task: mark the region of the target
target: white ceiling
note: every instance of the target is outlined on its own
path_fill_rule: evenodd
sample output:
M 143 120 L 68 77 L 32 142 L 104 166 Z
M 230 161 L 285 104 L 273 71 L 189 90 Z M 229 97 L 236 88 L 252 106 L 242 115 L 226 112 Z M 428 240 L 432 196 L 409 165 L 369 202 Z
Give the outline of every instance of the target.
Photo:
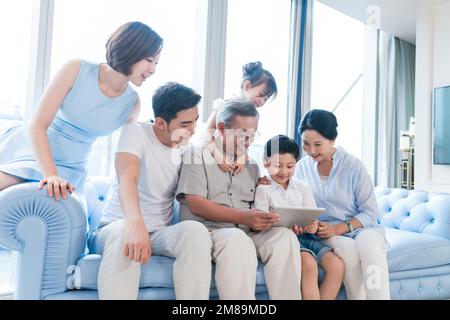
M 416 39 L 416 30 L 417 0 L 317 0 L 343 13 L 366 23 L 369 17 L 368 13 L 366 11 L 369 6 L 374 5 L 380 7 L 381 17 L 381 30 L 414 44 Z

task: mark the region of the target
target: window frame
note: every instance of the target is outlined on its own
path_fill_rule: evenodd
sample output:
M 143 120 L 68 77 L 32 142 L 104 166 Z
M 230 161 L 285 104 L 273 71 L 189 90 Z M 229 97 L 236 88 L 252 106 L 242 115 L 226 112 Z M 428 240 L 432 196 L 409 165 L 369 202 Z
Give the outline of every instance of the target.
M 380 44 L 379 37 L 379 27 L 369 24 L 366 25 L 365 44 L 363 91 L 363 102 L 362 107 L 363 117 L 362 121 L 363 129 L 361 133 L 362 137 L 361 155 L 361 159 L 375 184 L 377 183 L 377 149 L 378 139 L 377 122 L 378 120 L 376 115 L 377 111 L 378 99 L 377 92 L 379 69 L 377 60 L 377 56 Z M 312 59 L 313 49 L 312 45 L 313 33 L 313 24 L 314 2 L 319 0 L 298 0 L 302 3 L 297 10 L 297 15 L 301 15 L 303 11 L 304 18 L 299 19 L 294 23 L 300 25 L 305 22 L 305 26 L 303 29 L 299 27 L 297 31 L 299 39 L 303 35 L 304 43 L 294 50 L 294 53 L 299 52 L 298 58 L 293 60 L 303 64 L 299 69 L 297 82 L 293 82 L 293 85 L 300 88 L 301 92 L 297 93 L 296 113 L 297 118 L 292 133 L 298 143 L 301 143 L 301 138 L 297 130 L 301 120 L 301 116 L 311 110 L 311 95 Z M 303 157 L 304 153 L 301 147 Z
M 212 104 L 215 99 L 222 97 L 224 92 L 226 49 L 226 38 L 228 14 L 228 0 L 201 0 L 199 11 L 205 13 L 197 24 L 198 40 L 195 48 L 196 58 L 194 62 L 194 70 L 198 70 L 195 77 L 193 86 L 202 96 L 203 113 L 202 118 L 205 123 L 212 110 Z M 286 123 L 286 131 L 289 136 L 295 137 L 297 133 L 297 128 L 302 114 L 307 111 L 309 94 L 310 63 L 311 55 L 311 13 L 310 4 L 314 0 L 289 0 L 291 4 L 290 40 L 289 53 L 288 100 Z M 33 16 L 29 71 L 24 121 L 29 120 L 38 107 L 39 102 L 50 79 L 51 56 L 55 0 L 33 0 Z M 307 26 L 306 38 L 302 40 L 302 25 Z M 111 174 L 108 165 L 105 174 Z M 112 155 L 112 149 L 107 153 Z M 306 14 L 302 11 L 307 8 Z M 297 115 L 291 118 L 292 113 Z
M 38 106 L 39 101 L 49 81 L 52 43 L 53 18 L 54 14 L 54 0 L 33 0 L 32 25 L 32 31 L 30 49 L 29 77 L 28 78 L 25 112 L 25 120 L 29 120 Z

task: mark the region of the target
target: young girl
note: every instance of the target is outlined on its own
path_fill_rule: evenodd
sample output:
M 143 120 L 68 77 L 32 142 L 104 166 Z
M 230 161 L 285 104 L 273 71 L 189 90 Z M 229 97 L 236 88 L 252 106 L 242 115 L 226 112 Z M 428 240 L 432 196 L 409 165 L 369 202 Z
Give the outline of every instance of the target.
M 140 102 L 137 94 L 129 85 L 129 81 L 138 87 L 154 73 L 164 41 L 156 32 L 146 25 L 139 22 L 130 22 L 117 29 L 106 43 L 106 63 L 93 63 L 78 59 L 72 60 L 65 64 L 48 86 L 29 125 L 24 124 L 15 126 L 6 131 L 0 138 L 0 191 L 10 186 L 27 181 L 40 181 L 40 188 L 46 186 L 49 197 L 54 196 L 56 200 L 67 197 L 68 192 L 76 190 L 82 194 L 87 172 L 86 168 L 91 147 L 97 137 L 110 134 L 128 121 L 135 121 L 139 113 Z
M 296 162 L 300 153 L 297 143 L 286 136 L 280 135 L 272 138 L 266 143 L 265 148 L 264 166 L 269 171 L 271 185 L 258 185 L 255 196 L 254 208 L 264 211 L 272 211 L 274 207 L 281 206 L 316 207 L 313 193 L 308 185 L 294 178 Z M 301 291 L 303 300 L 315 300 L 322 299 L 326 300 L 335 299 L 341 286 L 344 275 L 344 265 L 342 260 L 333 253 L 332 249 L 315 236 L 318 229 L 318 220 L 305 227 L 293 226 L 292 230 L 298 235 L 301 246 L 301 265 L 302 269 L 301 280 Z M 318 282 L 318 263 L 322 266 L 325 272 L 325 277 L 319 289 Z
M 257 108 L 261 107 L 271 98 L 275 98 L 278 92 L 276 82 L 272 74 L 267 70 L 262 67 L 262 63 L 258 61 L 248 63 L 243 66 L 243 78 L 241 84 L 241 90 L 238 96 L 252 101 Z M 206 131 L 201 138 L 202 143 L 208 143 L 214 140 L 214 134 L 216 127 L 216 118 L 217 112 L 224 104 L 225 100 L 220 98 L 214 101 L 213 106 L 213 111 L 206 123 Z M 238 174 L 244 167 L 242 161 L 237 161 L 237 163 L 225 163 L 220 167 L 226 170 Z
M 261 62 L 257 61 L 258 62 L 250 62 L 243 66 L 243 78 L 241 84 L 240 98 L 245 98 L 253 102 L 257 108 L 263 106 L 271 97 L 275 98 L 277 94 L 277 86 L 273 75 L 268 71 L 263 68 Z M 217 111 L 224 103 L 224 99 L 219 99 L 214 100 L 213 107 L 213 111 L 207 122 L 207 129 L 216 129 L 216 119 Z

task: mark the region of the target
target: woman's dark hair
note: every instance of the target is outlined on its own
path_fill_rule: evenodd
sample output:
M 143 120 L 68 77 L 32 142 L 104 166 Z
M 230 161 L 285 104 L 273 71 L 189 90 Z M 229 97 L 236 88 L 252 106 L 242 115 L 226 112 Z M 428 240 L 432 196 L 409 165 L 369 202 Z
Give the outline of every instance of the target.
M 329 140 L 335 140 L 338 135 L 337 129 L 338 125 L 336 117 L 333 113 L 325 110 L 316 109 L 310 111 L 306 114 L 302 120 L 299 129 L 300 136 L 305 130 L 314 130 L 321 134 L 325 138 Z
M 157 89 L 152 98 L 152 105 L 154 113 L 154 118 L 159 117 L 163 119 L 168 123 L 177 117 L 178 112 L 196 107 L 202 97 L 192 89 L 176 82 L 169 82 Z
M 300 154 L 300 149 L 297 143 L 292 139 L 284 135 L 277 135 L 272 138 L 266 142 L 264 149 L 264 157 L 269 158 L 275 154 L 291 154 L 298 162 Z
M 241 89 L 245 88 L 244 87 L 244 83 L 247 79 L 249 81 L 252 88 L 264 83 L 266 88 L 265 96 L 269 97 L 269 98 L 273 96 L 275 98 L 278 92 L 276 82 L 272 74 L 268 71 L 262 68 L 262 63 L 258 61 L 255 62 L 248 63 L 243 66 L 243 79 L 241 85 Z
M 106 61 L 113 69 L 127 76 L 131 74 L 131 66 L 142 59 L 155 56 L 162 50 L 163 44 L 163 39 L 153 30 L 148 26 L 140 22 L 129 22 L 118 28 L 110 37 L 106 43 Z

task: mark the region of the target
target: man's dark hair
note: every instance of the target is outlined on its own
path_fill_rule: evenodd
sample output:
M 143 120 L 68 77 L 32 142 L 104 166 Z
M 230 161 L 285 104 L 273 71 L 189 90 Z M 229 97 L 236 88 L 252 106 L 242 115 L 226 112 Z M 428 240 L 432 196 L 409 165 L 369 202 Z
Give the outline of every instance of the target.
M 196 106 L 201 101 L 201 96 L 192 89 L 176 82 L 169 82 L 157 89 L 154 94 L 152 100 L 152 104 L 155 118 L 159 117 L 163 119 L 168 123 L 177 117 L 177 113 L 183 110 L 186 110 Z
M 266 142 L 264 150 L 264 157 L 269 158 L 275 154 L 291 154 L 298 162 L 300 154 L 300 149 L 297 143 L 292 139 L 284 135 L 277 135 Z
M 131 74 L 131 66 L 137 62 L 143 59 L 156 56 L 162 49 L 163 45 L 163 39 L 153 30 L 148 26 L 140 22 L 129 22 L 118 28 L 110 37 L 105 45 L 106 51 L 106 61 L 113 69 L 127 76 Z

